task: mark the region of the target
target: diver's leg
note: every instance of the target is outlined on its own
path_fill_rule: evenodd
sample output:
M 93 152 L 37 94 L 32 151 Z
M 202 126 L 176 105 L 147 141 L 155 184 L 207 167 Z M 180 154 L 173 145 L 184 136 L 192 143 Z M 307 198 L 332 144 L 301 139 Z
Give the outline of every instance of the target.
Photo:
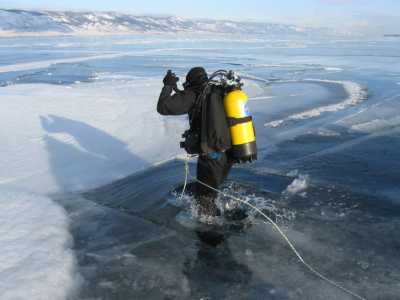
M 221 215 L 214 201 L 217 196 L 216 192 L 200 183 L 197 183 L 196 190 L 196 203 L 197 201 L 199 215 L 203 215 L 216 216 Z M 217 188 L 216 171 L 218 170 L 217 166 L 214 161 L 206 156 L 200 156 L 198 160 L 197 167 L 197 179 L 202 182 L 214 188 Z
M 229 161 L 225 153 L 223 153 L 217 158 L 211 158 L 207 156 L 200 156 L 198 160 L 197 169 L 197 179 L 202 182 L 216 189 L 218 189 L 223 182 L 226 178 L 232 165 Z M 200 214 L 215 216 L 220 215 L 220 212 L 215 204 L 215 200 L 218 194 L 213 190 L 197 182 L 196 191 L 196 199 L 199 206 L 199 210 Z
M 226 153 L 223 153 L 221 159 L 222 171 L 221 176 L 219 179 L 219 185 L 220 185 L 225 181 L 228 176 L 233 164 L 233 163 L 229 157 Z

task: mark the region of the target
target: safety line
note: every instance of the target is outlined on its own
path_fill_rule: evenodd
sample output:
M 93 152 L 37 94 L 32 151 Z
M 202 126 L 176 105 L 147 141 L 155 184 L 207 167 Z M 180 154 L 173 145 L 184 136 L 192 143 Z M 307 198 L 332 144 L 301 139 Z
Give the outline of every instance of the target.
M 207 184 L 199 180 L 190 174 L 189 165 L 189 159 L 195 156 L 188 156 L 184 159 L 185 169 L 185 180 L 180 199 L 183 197 L 187 184 L 189 177 L 193 179 L 204 186 L 224 196 L 232 199 L 240 203 L 242 203 L 248 206 L 256 211 L 268 221 L 278 232 L 289 246 L 292 251 L 295 255 L 306 268 L 312 273 L 324 281 L 348 294 L 358 299 L 363 300 L 367 299 L 350 290 L 342 286 L 338 283 L 328 278 L 319 272 L 313 267 L 305 261 L 293 244 L 287 236 L 275 222 L 261 210 L 255 206 L 243 200 L 232 195 L 230 195 Z M 263 221 L 265 224 L 269 224 L 267 222 Z

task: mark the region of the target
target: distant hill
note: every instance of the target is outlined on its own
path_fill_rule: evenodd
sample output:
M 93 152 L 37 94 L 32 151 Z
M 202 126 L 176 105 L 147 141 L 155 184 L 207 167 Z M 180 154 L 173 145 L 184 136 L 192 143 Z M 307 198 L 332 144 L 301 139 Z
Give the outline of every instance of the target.
M 326 28 L 315 28 L 292 25 L 270 23 L 250 22 L 241 22 L 224 20 L 194 19 L 188 19 L 172 16 L 137 16 L 128 14 L 113 12 L 88 12 L 32 11 L 20 10 L 0 9 L 0 35 L 9 34 L 13 35 L 28 34 L 89 34 L 126 33 L 193 33 L 216 34 L 266 35 L 273 36 L 315 36 L 338 35 L 336 31 Z

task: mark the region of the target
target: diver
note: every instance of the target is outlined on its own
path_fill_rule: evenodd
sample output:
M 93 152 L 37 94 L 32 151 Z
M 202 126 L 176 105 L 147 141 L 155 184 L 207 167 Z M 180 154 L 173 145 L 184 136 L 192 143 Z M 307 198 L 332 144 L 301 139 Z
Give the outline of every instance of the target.
M 177 85 L 179 78 L 169 70 L 163 80 L 164 86 L 161 92 L 157 106 L 158 113 L 165 115 L 177 115 L 188 114 L 190 122 L 190 130 L 186 133 L 187 137 L 187 141 L 192 138 L 188 136 L 193 134 L 192 139 L 198 139 L 202 134 L 205 135 L 206 125 L 203 116 L 205 112 L 204 107 L 200 107 L 200 98 L 205 91 L 208 80 L 208 76 L 204 68 L 200 67 L 194 67 L 188 73 L 184 85 L 184 91 L 178 90 Z M 216 98 L 217 102 L 221 103 L 220 108 L 214 111 L 214 117 L 219 124 L 214 124 L 216 128 L 207 128 L 213 131 L 206 135 L 216 137 L 211 140 L 211 138 L 205 146 L 195 145 L 191 147 L 199 147 L 204 149 L 198 149 L 199 155 L 197 166 L 197 179 L 215 188 L 219 188 L 228 175 L 233 163 L 230 159 L 227 152 L 231 146 L 229 130 L 222 102 L 223 94 L 223 90 L 214 87 L 203 96 L 210 98 Z M 198 207 L 198 215 L 219 216 L 220 212 L 215 202 L 216 192 L 198 183 L 195 190 L 195 196 Z
M 158 100 L 157 111 L 162 115 L 179 115 L 188 114 L 190 127 L 182 136 L 186 140 L 180 144 L 188 153 L 198 155 L 197 168 L 197 180 L 218 190 L 227 177 L 233 164 L 241 161 L 234 158 L 238 156 L 243 156 L 249 161 L 256 159 L 256 149 L 254 128 L 246 106 L 247 96 L 240 90 L 241 84 L 240 79 L 236 81 L 230 80 L 236 84 L 233 88 L 226 84 L 210 84 L 216 76 L 226 76 L 234 73 L 220 73 L 225 71 L 218 71 L 209 77 L 203 67 L 194 67 L 186 74 L 186 80 L 183 84 L 184 89 L 180 90 L 177 85 L 179 78 L 169 69 L 163 80 L 164 85 Z M 198 182 L 195 187 L 195 196 L 199 216 L 220 216 L 221 213 L 216 204 L 217 192 Z M 226 104 L 227 99 L 234 104 L 230 110 L 234 113 L 241 112 L 243 117 L 231 116 L 227 115 Z M 235 132 L 238 128 L 240 132 Z

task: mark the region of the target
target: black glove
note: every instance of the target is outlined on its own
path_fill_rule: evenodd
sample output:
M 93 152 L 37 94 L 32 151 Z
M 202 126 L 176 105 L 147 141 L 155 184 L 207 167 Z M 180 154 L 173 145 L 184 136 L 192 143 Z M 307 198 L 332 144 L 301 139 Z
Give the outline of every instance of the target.
M 170 70 L 169 69 L 166 75 L 163 80 L 164 85 L 167 86 L 171 86 L 175 88 L 177 88 L 177 83 L 179 80 L 179 78 Z

